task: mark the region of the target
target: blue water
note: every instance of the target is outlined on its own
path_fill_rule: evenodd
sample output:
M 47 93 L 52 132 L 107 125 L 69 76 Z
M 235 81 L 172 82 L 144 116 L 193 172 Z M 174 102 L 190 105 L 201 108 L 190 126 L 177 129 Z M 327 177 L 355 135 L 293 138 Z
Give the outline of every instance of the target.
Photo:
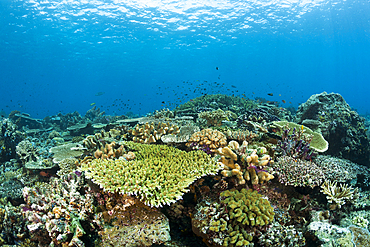
M 260 97 L 281 102 L 282 107 L 297 106 L 305 101 L 312 95 L 323 91 L 340 93 L 350 105 L 361 113 L 370 113 L 370 2 L 366 0 L 342 1 L 250 1 L 182 0 L 110 1 L 36 0 L 14 1 L 0 0 L 0 109 L 8 113 L 13 110 L 30 113 L 32 117 L 42 118 L 48 115 L 77 111 L 84 114 L 94 103 L 109 114 L 125 114 L 128 110 L 141 115 L 165 107 L 172 108 L 204 93 L 217 93 L 232 94 L 251 98 Z

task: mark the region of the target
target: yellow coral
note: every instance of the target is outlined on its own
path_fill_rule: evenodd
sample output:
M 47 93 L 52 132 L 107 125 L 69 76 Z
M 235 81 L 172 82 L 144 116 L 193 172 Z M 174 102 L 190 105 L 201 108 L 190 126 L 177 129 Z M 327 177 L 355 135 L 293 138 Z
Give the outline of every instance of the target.
M 274 215 L 273 209 L 268 201 L 255 191 L 244 189 L 240 191 L 236 190 L 232 191 L 228 190 L 221 193 L 220 195 L 222 199 L 221 202 L 227 205 L 229 217 L 231 221 L 228 225 L 228 231 L 229 236 L 224 239 L 223 246 L 246 246 L 252 241 L 253 237 L 246 229 L 246 225 L 253 226 L 263 226 L 268 224 L 273 221 Z
M 81 170 L 86 172 L 86 176 L 105 190 L 111 192 L 119 191 L 121 193 L 138 196 L 146 205 L 157 207 L 174 202 L 181 198 L 184 193 L 190 190 L 186 188 L 197 179 L 203 176 L 211 174 L 216 174 L 221 168 L 210 156 L 201 151 L 195 151 L 187 152 L 171 147 L 164 145 L 154 145 L 142 144 L 131 142 L 123 142 L 125 148 L 132 151 L 135 155 L 135 160 L 125 161 L 124 159 L 110 160 L 95 159 L 87 163 L 81 163 Z

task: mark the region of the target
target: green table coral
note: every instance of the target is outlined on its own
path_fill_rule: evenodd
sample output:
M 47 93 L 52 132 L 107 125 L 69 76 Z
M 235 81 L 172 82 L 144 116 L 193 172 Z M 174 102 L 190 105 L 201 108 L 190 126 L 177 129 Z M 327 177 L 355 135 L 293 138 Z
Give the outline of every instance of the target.
M 164 145 L 152 145 L 129 142 L 125 142 L 124 145 L 127 151 L 131 151 L 135 153 L 135 160 L 127 161 L 123 159 L 107 160 L 95 159 L 88 163 L 83 163 L 80 170 L 85 171 L 87 177 L 107 191 L 112 192 L 118 191 L 124 194 L 135 195 L 148 206 L 158 207 L 175 202 L 181 198 L 184 193 L 190 190 L 186 188 L 197 179 L 206 175 L 216 174 L 221 168 L 210 156 L 201 151 L 195 151 L 187 152 L 171 147 Z

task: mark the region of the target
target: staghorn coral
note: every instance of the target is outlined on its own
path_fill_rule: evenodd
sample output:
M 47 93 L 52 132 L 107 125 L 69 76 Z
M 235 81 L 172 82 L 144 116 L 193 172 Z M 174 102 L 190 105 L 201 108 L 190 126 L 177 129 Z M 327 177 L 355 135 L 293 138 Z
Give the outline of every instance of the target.
M 156 125 L 154 122 L 150 123 L 148 122 L 142 125 L 138 124 L 132 129 L 128 130 L 128 132 L 132 137 L 132 141 L 139 143 L 144 143 L 146 144 L 155 143 L 159 140 L 160 140 L 163 135 L 171 134 L 175 135 L 179 133 L 179 129 L 180 130 L 178 126 L 170 123 L 160 122 L 159 121 Z
M 93 205 L 94 201 L 92 196 L 90 187 L 86 186 L 83 174 L 79 176 L 74 173 L 61 176 L 60 179 L 53 177 L 50 180 L 50 184 L 40 183 L 35 187 L 24 187 L 23 194 L 26 205 L 22 205 L 23 209 L 23 213 L 26 219 L 28 228 L 30 232 L 33 241 L 38 241 L 40 246 L 48 244 L 55 245 L 85 246 L 85 244 L 81 239 L 88 229 L 82 227 L 81 222 L 89 222 L 88 226 L 93 227 L 92 220 L 94 209 Z
M 340 184 L 338 187 L 337 182 L 328 181 L 326 181 L 321 185 L 321 189 L 320 191 L 326 195 L 328 201 L 331 205 L 330 207 L 332 210 L 337 208 L 337 207 L 341 208 L 347 201 L 351 201 L 353 199 L 357 197 L 358 189 L 353 189 L 352 186 L 348 186 L 347 184 Z
M 203 146 L 208 147 L 212 153 L 216 152 L 216 149 L 223 147 L 227 145 L 226 136 L 222 133 L 220 131 L 209 129 L 204 129 L 200 131 L 193 134 L 188 141 L 186 145 L 194 149 L 198 149 Z
M 123 159 L 113 160 L 108 160 L 96 159 L 86 163 L 81 163 L 81 170 L 86 172 L 86 176 L 99 185 L 106 191 L 113 192 L 118 191 L 121 193 L 137 196 L 147 205 L 158 207 L 174 202 L 181 198 L 184 193 L 188 191 L 187 187 L 197 179 L 203 176 L 211 174 L 215 174 L 221 169 L 219 165 L 211 159 L 211 157 L 200 151 L 185 152 L 169 146 L 161 145 L 152 145 L 129 142 L 124 142 L 123 144 L 127 150 L 132 151 L 135 155 L 135 160 L 127 161 Z
M 301 187 L 308 186 L 312 188 L 321 185 L 325 177 L 320 167 L 313 162 L 304 160 L 297 160 L 287 156 L 282 156 L 284 157 L 277 158 L 277 162 L 275 162 L 270 166 L 275 172 L 278 176 L 279 182 L 286 185 L 290 185 L 296 187 Z

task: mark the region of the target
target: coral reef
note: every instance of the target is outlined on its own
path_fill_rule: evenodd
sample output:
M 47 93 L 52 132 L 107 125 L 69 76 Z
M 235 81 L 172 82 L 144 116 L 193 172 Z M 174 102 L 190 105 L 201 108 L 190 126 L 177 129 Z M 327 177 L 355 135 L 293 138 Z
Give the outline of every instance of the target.
M 26 205 L 22 205 L 24 215 L 27 220 L 27 228 L 29 229 L 32 241 L 38 241 L 40 245 L 50 244 L 55 245 L 86 246 L 80 238 L 95 227 L 92 222 L 94 210 L 94 200 L 91 193 L 91 188 L 85 185 L 84 176 L 83 174 L 79 176 L 74 173 L 61 176 L 61 179 L 52 177 L 49 184 L 45 183 L 39 184 L 35 187 L 24 187 L 23 194 Z
M 239 116 L 237 120 L 238 126 L 243 126 L 245 123 L 245 121 L 250 121 L 254 122 L 261 123 L 276 121 L 280 121 L 279 117 L 276 116 L 269 113 L 266 109 L 260 108 L 256 108 L 246 112 L 245 114 Z
M 81 170 L 86 172 L 86 176 L 102 187 L 106 191 L 113 192 L 118 191 L 125 194 L 136 195 L 147 205 L 158 207 L 174 202 L 181 198 L 184 193 L 188 191 L 187 187 L 197 179 L 203 176 L 211 174 L 215 174 L 221 169 L 217 163 L 212 160 L 210 156 L 200 151 L 185 152 L 169 146 L 141 144 L 132 142 L 123 142 L 125 148 L 133 152 L 136 158 L 130 161 L 126 161 L 122 159 L 110 160 L 95 159 L 90 162 L 81 164 Z M 156 178 L 155 180 L 150 178 Z
M 7 161 L 11 159 L 16 158 L 16 146 L 25 138 L 25 134 L 17 130 L 17 126 L 10 120 L 6 118 L 0 122 L 0 161 Z
M 5 198 L 1 198 L 0 201 L 0 245 L 2 246 L 9 245 L 13 245 L 17 242 L 23 240 L 26 236 L 27 230 L 22 213 L 22 208 L 18 206 L 14 206 Z
M 202 131 L 196 132 L 191 136 L 186 145 L 191 148 L 194 149 L 200 149 L 205 148 L 206 150 L 208 147 L 210 152 L 215 153 L 218 148 L 223 147 L 227 145 L 226 136 L 222 133 L 220 131 L 209 129 L 203 129 Z
M 312 188 L 321 185 L 325 178 L 325 177 L 320 167 L 313 162 L 304 160 L 296 160 L 291 157 L 287 156 L 283 156 L 279 158 L 278 157 L 276 162 L 274 162 L 271 166 L 278 176 L 280 182 L 286 185 L 290 185 L 296 187 L 298 186 L 303 187 L 308 186 Z
M 199 113 L 203 111 L 210 111 L 220 109 L 224 111 L 228 110 L 240 115 L 244 113 L 248 110 L 252 109 L 256 107 L 256 103 L 250 99 L 246 100 L 239 97 L 220 94 L 215 94 L 213 95 L 204 95 L 193 99 L 175 108 L 174 112 L 175 112 L 176 116 L 193 116 L 195 119 Z
M 57 171 L 57 175 L 60 176 L 66 175 L 73 172 L 77 170 L 78 159 L 70 157 L 71 158 L 66 158 L 59 162 L 58 165 L 60 169 L 60 170 Z
M 256 140 L 260 138 L 260 135 L 251 131 L 238 129 L 240 130 L 228 130 L 224 133 L 229 140 L 235 140 L 241 143 L 244 141 L 251 142 Z
M 21 160 L 22 164 L 26 164 L 28 162 L 37 160 L 37 150 L 35 146 L 28 140 L 22 140 L 16 147 L 16 152 L 20 160 Z
M 202 237 L 208 242 L 210 246 L 253 246 L 252 240 L 256 230 L 259 227 L 267 225 L 272 222 L 274 215 L 273 209 L 268 201 L 255 191 L 244 189 L 240 191 L 236 190 L 230 191 L 229 190 L 221 192 L 220 197 L 220 202 L 207 198 L 203 200 L 197 205 L 195 214 L 192 220 L 192 224 L 193 232 Z
M 209 111 L 205 111 L 198 114 L 198 118 L 197 121 L 199 121 L 202 119 L 206 120 L 206 124 L 204 124 L 208 127 L 215 126 L 220 126 L 222 125 L 222 121 L 226 120 L 229 121 L 229 117 L 231 117 L 235 115 L 236 114 L 230 111 L 224 111 L 220 109 L 216 109 L 218 110 Z
M 319 155 L 314 158 L 314 163 L 318 165 L 324 174 L 326 179 L 331 181 L 342 182 L 348 182 L 357 178 L 357 176 L 361 174 L 369 176 L 369 168 L 362 166 L 348 160 L 326 155 Z
M 365 120 L 356 112 L 351 109 L 340 94 L 323 92 L 323 93 L 313 95 L 304 103 L 299 106 L 296 117 L 295 122 L 301 123 L 306 120 L 316 120 L 321 122 L 320 130 L 325 139 L 331 144 L 328 150 L 328 154 L 351 160 L 352 161 L 360 164 L 367 165 L 370 157 L 370 141 L 366 134 Z
M 369 246 L 370 240 L 370 232 L 366 229 L 356 226 L 353 225 L 347 228 L 352 232 L 353 238 L 352 236 L 352 241 L 355 245 L 357 247 L 364 247 Z

